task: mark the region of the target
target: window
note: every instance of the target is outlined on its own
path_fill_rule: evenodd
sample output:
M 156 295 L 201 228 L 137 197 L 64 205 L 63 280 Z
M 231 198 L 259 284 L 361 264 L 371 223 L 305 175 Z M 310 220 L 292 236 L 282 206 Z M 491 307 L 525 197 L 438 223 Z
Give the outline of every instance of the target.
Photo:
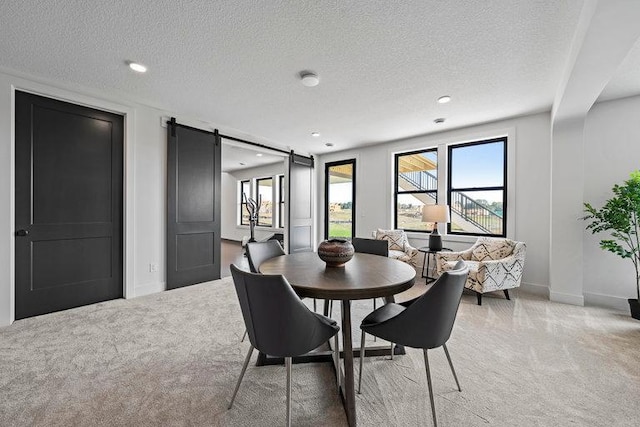
M 325 238 L 335 238 L 337 237 L 351 239 L 355 234 L 355 159 L 345 161 L 326 163 L 325 168 Z
M 273 199 L 273 178 L 269 177 L 269 178 L 256 179 L 256 185 L 258 197 L 261 202 L 259 210 L 259 215 L 257 223 L 258 226 L 262 226 L 271 227 L 273 224 L 273 213 L 272 209 Z
M 280 228 L 284 228 L 284 214 L 285 198 L 284 179 L 284 175 L 280 175 L 277 177 L 279 185 L 278 186 L 279 190 L 278 195 L 279 204 L 278 227 Z
M 507 162 L 506 137 L 448 146 L 448 169 L 449 177 L 448 200 L 451 210 L 451 222 L 448 226 L 448 232 L 452 234 L 506 236 L 506 200 Z
M 395 154 L 395 168 L 396 172 L 394 197 L 395 211 L 395 217 L 394 228 L 410 231 L 428 232 L 432 231 L 433 223 L 422 222 L 422 212 L 424 204 L 436 204 L 437 200 L 438 177 L 437 172 L 437 148 L 426 150 Z
M 245 180 L 240 182 L 240 196 L 239 194 L 240 202 L 240 225 L 249 225 L 249 214 L 247 208 L 246 199 L 251 198 L 251 184 L 249 180 Z

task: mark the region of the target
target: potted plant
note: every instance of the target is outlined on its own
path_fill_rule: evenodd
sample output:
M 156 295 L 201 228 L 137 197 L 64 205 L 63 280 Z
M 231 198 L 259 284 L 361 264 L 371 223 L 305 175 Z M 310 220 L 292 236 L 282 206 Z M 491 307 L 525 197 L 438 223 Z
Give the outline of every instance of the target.
M 604 239 L 600 241 L 600 248 L 616 254 L 623 258 L 630 258 L 635 267 L 636 299 L 628 299 L 632 317 L 640 321 L 640 242 L 639 238 L 640 230 L 639 218 L 640 214 L 640 171 L 637 170 L 631 173 L 630 178 L 621 185 L 615 184 L 612 190 L 614 196 L 607 201 L 602 208 L 597 209 L 588 203 L 584 204 L 586 215 L 584 219 L 591 222 L 585 227 L 594 234 L 609 231 L 612 239 Z

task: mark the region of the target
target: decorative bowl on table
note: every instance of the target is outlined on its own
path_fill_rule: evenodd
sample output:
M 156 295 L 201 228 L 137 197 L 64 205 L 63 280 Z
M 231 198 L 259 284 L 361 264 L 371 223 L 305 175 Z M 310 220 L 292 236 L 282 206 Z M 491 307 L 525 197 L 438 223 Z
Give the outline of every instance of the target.
M 328 267 L 343 267 L 345 263 L 352 259 L 355 251 L 351 242 L 345 239 L 336 239 L 323 240 L 320 244 L 317 251 L 319 258 L 325 262 Z

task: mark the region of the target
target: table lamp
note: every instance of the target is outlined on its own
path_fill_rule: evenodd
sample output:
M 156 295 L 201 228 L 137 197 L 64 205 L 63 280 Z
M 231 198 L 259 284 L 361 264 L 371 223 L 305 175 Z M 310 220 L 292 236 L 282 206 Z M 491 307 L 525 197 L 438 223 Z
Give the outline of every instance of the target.
M 432 251 L 438 251 L 442 250 L 442 239 L 437 227 L 437 223 L 442 222 L 446 223 L 450 222 L 450 213 L 448 205 L 424 205 L 422 212 L 422 222 L 430 222 L 434 223 L 432 232 L 429 237 L 429 249 Z

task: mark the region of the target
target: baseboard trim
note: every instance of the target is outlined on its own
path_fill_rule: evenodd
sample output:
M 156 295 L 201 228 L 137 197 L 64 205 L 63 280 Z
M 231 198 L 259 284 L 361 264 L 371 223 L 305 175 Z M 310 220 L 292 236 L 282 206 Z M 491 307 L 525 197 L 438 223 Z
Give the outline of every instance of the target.
M 545 297 L 549 298 L 549 286 L 540 284 L 525 282 L 521 282 L 520 288 L 525 292 L 532 294 L 545 296 Z
M 588 305 L 606 307 L 629 312 L 629 304 L 626 298 L 616 296 L 600 294 L 596 293 L 586 292 L 584 293 L 585 303 Z
M 150 283 L 134 287 L 134 297 L 138 297 L 152 294 L 162 292 L 166 290 L 166 286 L 165 282 L 158 282 L 154 283 Z
M 549 299 L 552 301 L 567 304 L 580 306 L 584 306 L 584 295 L 577 295 L 555 292 L 550 290 L 549 295 Z

